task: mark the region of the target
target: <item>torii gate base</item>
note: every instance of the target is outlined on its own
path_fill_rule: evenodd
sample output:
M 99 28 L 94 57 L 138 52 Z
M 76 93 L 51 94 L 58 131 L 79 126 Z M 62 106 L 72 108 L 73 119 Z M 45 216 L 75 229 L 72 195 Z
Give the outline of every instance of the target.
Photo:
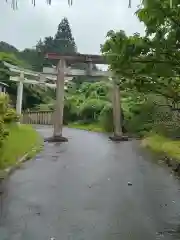
M 114 136 L 109 136 L 109 138 L 110 140 L 115 142 L 128 141 L 128 139 L 129 141 L 128 136 L 120 136 L 112 135 Z
M 52 137 L 45 139 L 45 141 L 52 142 L 67 142 L 68 140 L 67 138 L 62 136 L 63 119 L 64 99 L 64 80 L 65 76 L 74 76 L 74 73 L 67 71 L 66 63 L 70 63 L 81 62 L 86 63 L 88 64 L 87 75 L 94 76 L 94 74 L 92 68 L 92 64 L 106 64 L 105 60 L 102 56 L 96 55 L 77 54 L 73 55 L 63 55 L 51 54 L 47 54 L 46 58 L 57 60 L 59 61 L 57 68 L 57 78 L 56 101 L 55 115 L 54 124 L 54 132 Z M 120 93 L 119 88 L 114 79 L 113 84 L 113 109 L 114 131 L 114 135 L 110 137 L 109 138 L 113 141 L 126 141 L 129 139 L 125 136 L 123 136 L 122 129 L 121 121 L 120 98 Z M 102 77 L 102 71 L 100 76 Z M 97 73 L 96 78 L 98 75 Z
M 44 142 L 55 143 L 59 143 L 68 142 L 68 138 L 61 136 L 54 136 L 44 139 Z

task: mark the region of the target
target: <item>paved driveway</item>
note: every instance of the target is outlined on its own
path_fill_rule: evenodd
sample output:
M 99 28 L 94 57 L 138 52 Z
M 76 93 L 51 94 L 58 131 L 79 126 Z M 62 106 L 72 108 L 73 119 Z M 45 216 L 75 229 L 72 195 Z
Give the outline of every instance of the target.
M 169 170 L 162 166 L 159 166 L 153 162 L 147 154 L 143 153 L 138 147 L 138 142 L 131 141 L 122 143 L 114 143 L 108 140 L 107 136 L 101 134 L 88 132 L 79 130 L 65 129 L 63 134 L 69 138 L 69 143 L 57 144 L 45 144 L 44 150 L 34 160 L 27 162 L 11 176 L 7 183 L 5 192 L 1 200 L 1 205 L 0 240 L 44 240 L 54 238 L 60 240 L 150 240 L 158 239 L 169 240 L 180 239 L 179 227 L 180 219 L 180 184 L 178 180 L 170 174 Z M 45 136 L 51 135 L 52 129 L 43 127 L 38 130 Z M 128 185 L 128 181 L 132 183 L 132 186 Z

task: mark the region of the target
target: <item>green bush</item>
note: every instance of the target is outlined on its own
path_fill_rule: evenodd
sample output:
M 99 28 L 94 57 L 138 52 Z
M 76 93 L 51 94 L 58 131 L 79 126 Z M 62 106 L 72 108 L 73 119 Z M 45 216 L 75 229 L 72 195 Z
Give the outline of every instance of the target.
M 19 119 L 19 117 L 14 109 L 10 108 L 7 108 L 7 110 L 5 114 L 4 115 L 4 122 L 7 123 L 17 122 Z
M 153 131 L 165 136 L 169 137 L 173 137 L 180 136 L 180 127 L 179 123 L 180 119 L 180 115 L 176 112 L 172 111 L 170 107 L 165 104 L 164 103 L 162 98 L 156 98 L 158 97 L 154 95 L 152 96 L 146 96 L 145 100 L 140 102 L 132 103 L 128 110 L 128 112 L 125 112 L 125 127 L 128 131 L 128 132 L 140 135 L 144 135 L 148 132 Z
M 102 110 L 100 114 L 99 119 L 101 125 L 104 130 L 108 132 L 112 132 L 113 130 L 113 112 L 112 103 L 111 105 L 110 103 L 106 105 Z
M 37 106 L 33 107 L 33 110 L 40 111 L 47 111 L 54 110 L 54 104 L 52 103 L 48 103 L 50 104 L 43 104 L 35 105 Z
M 0 114 L 2 118 L 6 112 L 8 107 L 9 97 L 6 95 L 2 93 L 0 93 Z
M 68 124 L 69 122 L 73 122 L 78 120 L 78 109 L 76 103 L 70 99 L 66 99 L 64 105 L 64 114 L 63 118 L 64 124 Z
M 4 121 L 1 119 L 0 120 L 0 149 L 2 147 L 3 143 L 4 140 L 6 135 L 7 135 L 7 133 L 5 129 Z
M 112 132 L 114 131 L 113 114 L 113 108 L 111 103 L 108 103 L 102 110 L 99 117 L 100 124 L 104 130 L 104 131 L 108 132 Z M 126 132 L 126 129 L 124 123 L 124 109 L 121 108 L 121 114 L 122 130 L 124 132 Z
M 4 141 L 4 140 L 9 133 L 5 126 L 6 126 L 7 122 L 8 123 L 16 122 L 18 119 L 18 117 L 14 109 L 11 108 L 9 104 L 9 96 L 4 94 L 0 94 L 0 147 L 1 149 Z
M 180 137 L 180 123 L 179 125 L 180 119 L 180 113 L 177 111 L 172 111 L 172 109 L 170 107 L 166 106 L 157 106 L 157 110 L 155 115 L 154 124 L 153 130 L 158 133 L 165 136 L 173 138 Z
M 125 114 L 125 128 L 126 128 L 128 132 L 135 134 L 139 134 L 150 131 L 152 130 L 153 126 L 155 111 L 155 107 L 153 103 L 154 102 L 147 101 L 143 101 L 145 102 L 134 104 L 133 104 L 129 110 L 131 114 Z
M 84 121 L 84 123 L 91 122 L 97 122 L 99 118 L 99 116 L 102 110 L 107 103 L 106 101 L 95 99 L 87 99 L 85 102 L 80 105 L 79 112 L 80 120 Z
M 7 135 L 7 132 L 5 128 L 4 117 L 5 113 L 7 112 L 8 104 L 8 100 L 9 100 L 8 96 L 4 94 L 0 94 L 0 148 L 2 147 L 3 143 L 4 140 Z

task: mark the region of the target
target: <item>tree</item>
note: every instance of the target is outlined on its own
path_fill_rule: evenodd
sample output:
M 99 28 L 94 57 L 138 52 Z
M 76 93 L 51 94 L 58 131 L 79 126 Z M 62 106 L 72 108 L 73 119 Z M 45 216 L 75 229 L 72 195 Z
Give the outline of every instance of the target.
M 76 46 L 73 36 L 72 38 L 72 34 L 69 22 L 67 18 L 63 18 L 58 27 L 57 33 L 56 34 L 54 38 L 54 45 L 53 52 L 60 53 L 71 53 L 71 54 L 76 52 Z
M 52 66 L 52 64 L 57 64 L 53 60 L 49 60 L 45 59 L 45 54 L 49 52 L 65 53 L 72 54 L 76 52 L 77 50 L 76 46 L 71 30 L 70 25 L 67 18 L 63 18 L 58 27 L 57 32 L 54 37 L 52 36 L 45 37 L 44 39 L 40 39 L 37 43 L 33 48 L 27 48 L 22 51 L 18 51 L 15 47 L 9 44 L 4 42 L 0 42 L 0 52 L 12 54 L 17 57 L 13 62 L 17 61 L 17 59 L 20 60 L 24 60 L 21 62 L 25 62 L 29 64 L 23 67 L 27 68 L 31 68 L 32 70 L 40 72 L 42 69 L 44 65 L 48 65 Z
M 11 45 L 5 42 L 1 41 L 0 44 L 0 52 L 13 53 L 17 53 L 18 51 L 18 49 Z
M 40 47 L 40 51 L 43 52 L 53 52 L 54 48 L 54 40 L 52 36 L 48 36 L 50 37 L 45 37 L 44 41 Z M 37 44 L 36 48 L 39 47 Z
M 136 33 L 132 36 L 127 36 L 124 31 L 120 31 L 116 32 L 112 31 L 108 32 L 107 40 L 102 47 L 102 52 L 106 55 L 112 70 L 120 76 L 122 85 L 131 87 L 136 87 L 139 91 L 148 92 L 154 92 L 162 95 L 169 99 L 174 103 L 178 104 L 180 101 L 180 69 L 179 65 L 180 61 L 180 44 L 179 40 L 180 34 L 180 25 L 178 21 L 180 12 L 179 1 L 173 0 L 173 8 L 168 0 L 159 1 L 155 0 L 145 0 L 136 13 L 140 21 L 144 23 L 146 30 L 146 35 L 143 37 Z

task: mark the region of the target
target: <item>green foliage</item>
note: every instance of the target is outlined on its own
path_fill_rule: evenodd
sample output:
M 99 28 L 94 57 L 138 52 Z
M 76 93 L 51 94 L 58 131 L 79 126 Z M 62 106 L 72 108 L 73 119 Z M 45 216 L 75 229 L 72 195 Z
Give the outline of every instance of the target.
M 8 103 L 9 99 L 8 96 L 2 93 L 0 95 L 0 115 L 3 116 L 4 116 L 4 115 L 6 112 L 8 107 Z
M 103 81 L 101 81 L 97 82 L 93 83 L 93 84 L 89 82 L 85 82 L 81 87 L 79 90 L 81 93 L 84 93 L 85 98 L 97 98 L 102 100 L 102 99 L 106 100 L 107 99 L 107 95 L 109 90 L 108 84 L 107 83 Z
M 7 110 L 5 114 L 4 115 L 4 123 L 8 123 L 17 122 L 19 120 L 19 116 L 17 116 L 17 114 L 15 110 L 16 109 L 8 108 L 7 109 Z
M 72 35 L 70 26 L 69 22 L 67 18 L 63 18 L 58 27 L 57 32 L 54 38 L 54 42 L 53 40 L 54 45 L 51 51 L 54 52 L 67 54 L 69 53 L 71 54 L 76 52 L 76 45 L 74 39 Z
M 0 94 L 0 121 L 1 119 L 0 125 L 1 131 L 0 129 L 1 134 L 0 135 L 2 140 L 7 134 L 5 128 L 5 124 L 14 122 L 18 122 L 16 121 L 20 118 L 17 115 L 15 110 L 10 107 L 9 102 L 9 96 L 4 94 Z
M 180 44 L 179 40 L 180 34 L 179 14 L 180 14 L 179 2 L 175 0 L 173 1 L 166 0 L 162 1 L 150 0 L 144 0 L 136 13 L 140 21 L 144 23 L 145 29 L 145 36 L 140 36 L 140 34 L 136 33 L 131 36 L 127 36 L 125 32 L 121 30 L 116 32 L 112 30 L 108 32 L 106 41 L 101 48 L 103 53 L 106 57 L 111 69 L 119 76 L 121 89 L 144 93 L 144 102 L 139 102 L 137 99 L 135 105 L 131 103 L 131 107 L 126 111 L 125 109 L 125 122 L 126 126 L 130 132 L 146 132 L 152 130 L 154 130 L 168 136 L 179 136 L 180 132 L 179 127 L 179 122 L 180 118 L 179 114 L 180 104 L 180 70 L 179 66 L 180 60 L 180 52 L 179 54 Z
M 8 97 L 6 95 L 2 94 L 0 94 L 0 148 L 2 147 L 3 143 L 4 140 L 7 134 L 7 132 L 5 128 L 4 117 L 5 113 L 6 114 L 8 107 Z
M 79 114 L 83 122 L 90 122 L 97 121 L 102 110 L 107 102 L 104 101 L 99 99 L 99 100 L 91 98 L 89 99 L 88 99 L 83 103 L 80 105 Z
M 73 37 L 72 34 L 69 22 L 67 18 L 63 18 L 59 25 L 56 33 L 54 37 L 50 36 L 44 38 L 44 40 L 40 39 L 36 45 L 35 49 L 25 49 L 22 51 L 18 53 L 18 56 L 23 59 L 30 64 L 35 71 L 42 71 L 43 65 L 51 66 L 57 64 L 57 61 L 45 59 L 46 52 L 47 53 L 53 53 L 51 52 L 60 53 L 64 53 L 71 54 L 76 52 L 77 51 L 75 42 Z
M 11 45 L 3 41 L 1 41 L 0 44 L 0 52 L 11 53 L 17 53 L 18 51 L 18 49 Z
M 30 65 L 24 61 L 19 58 L 18 59 L 18 54 L 17 54 L 13 52 L 9 52 L 9 50 L 7 54 L 7 52 L 1 52 L 0 50 L 0 62 L 4 61 L 14 65 L 19 66 L 26 68 L 30 68 Z M 12 47 L 14 46 L 9 45 Z M 1 41 L 0 43 L 1 45 Z
M 145 102 L 137 102 L 133 105 L 131 106 L 129 110 L 131 114 L 132 115 L 128 115 L 125 120 L 125 125 L 128 131 L 134 134 L 139 134 L 141 135 L 145 133 L 145 132 L 149 132 L 153 127 L 155 111 L 155 107 L 153 102 L 148 100 L 143 101 Z
M 54 103 L 49 103 L 51 104 L 42 104 L 34 106 L 33 110 L 40 111 L 47 111 L 54 110 Z
M 79 126 L 85 124 L 87 128 L 93 125 L 92 129 L 96 125 L 101 128 L 101 132 L 103 130 L 108 131 L 112 131 L 113 129 L 112 107 L 112 103 L 109 99 L 109 82 L 99 81 L 101 82 L 89 83 L 85 82 L 77 89 L 73 90 L 74 93 L 67 91 L 65 98 L 64 115 L 64 124 L 70 124 L 70 126 Z M 126 97 L 122 100 L 128 99 L 129 94 L 124 93 L 121 95 Z M 76 124 L 71 123 L 76 121 Z M 135 98 L 132 98 L 132 102 L 133 100 Z
M 180 46 L 179 41 L 180 27 L 178 22 L 180 10 L 178 1 L 173 1 L 173 7 L 169 6 L 171 1 L 167 0 L 163 1 L 150 0 L 146 0 L 136 13 L 140 21 L 142 21 L 146 28 L 146 35 L 142 37 L 137 32 L 132 36 L 127 36 L 124 31 L 117 31 L 119 32 L 110 31 L 106 42 L 102 47 L 102 51 L 107 57 L 113 71 L 119 75 L 121 79 L 121 83 L 123 87 L 135 88 L 139 91 L 148 92 L 153 92 L 157 94 L 161 94 L 175 103 L 180 102 L 180 80 L 179 75 L 180 71 L 179 64 L 180 59 L 179 48 Z
M 112 104 L 108 103 L 110 104 L 108 104 L 105 106 L 104 107 L 101 112 L 99 118 L 99 120 L 103 129 L 108 132 L 113 132 L 113 113 Z
M 0 168 L 3 168 L 9 166 L 7 165 L 15 164 L 17 160 L 30 150 L 36 144 L 40 145 L 39 139 L 40 139 L 36 131 L 31 128 L 32 127 L 26 126 L 19 126 L 15 123 L 18 119 L 18 117 L 14 109 L 11 108 L 9 104 L 9 96 L 4 94 L 0 94 Z
M 79 119 L 78 110 L 78 103 L 79 99 L 77 99 L 73 98 L 73 96 L 71 97 L 67 97 L 65 98 L 64 111 L 64 117 L 63 115 L 64 124 L 68 124 L 69 122 L 73 122 L 78 120 Z

